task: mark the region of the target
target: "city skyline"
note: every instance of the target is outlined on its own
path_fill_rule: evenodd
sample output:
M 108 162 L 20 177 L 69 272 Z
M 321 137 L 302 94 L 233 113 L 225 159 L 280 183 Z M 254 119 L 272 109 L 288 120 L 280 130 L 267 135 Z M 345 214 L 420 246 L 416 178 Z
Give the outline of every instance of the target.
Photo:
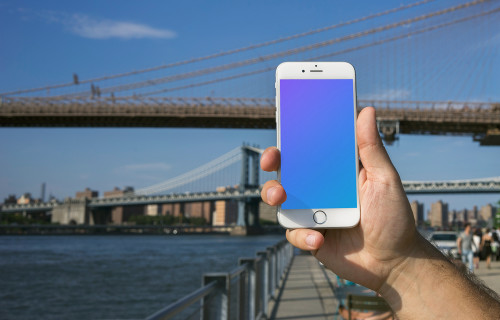
M 195 1 L 189 4 L 165 4 L 156 0 L 140 6 L 132 2 L 122 2 L 118 5 L 89 3 L 73 4 L 62 2 L 43 4 L 33 1 L 22 1 L 17 3 L 1 2 L 1 28 L 11 31 L 0 36 L 5 48 L 0 54 L 0 92 L 66 82 L 76 73 L 83 79 L 98 76 L 129 71 L 233 49 L 364 16 L 399 6 L 399 1 L 388 1 L 381 5 L 366 1 L 356 4 L 339 2 L 320 6 L 308 6 L 298 1 L 283 3 L 247 5 L 224 2 L 209 4 Z M 247 141 L 264 148 L 275 144 L 275 130 L 219 129 L 183 129 L 161 128 L 156 129 L 36 128 L 0 128 L 0 147 L 5 151 L 0 156 L 0 198 L 4 199 L 10 194 L 20 195 L 27 192 L 37 195 L 43 182 L 47 183 L 47 195 L 51 193 L 61 199 L 87 187 L 102 192 L 123 186 L 145 187 L 171 178 L 197 167 Z M 469 136 L 431 136 L 401 135 L 395 143 L 387 149 L 403 180 L 457 180 L 500 176 L 499 162 L 500 147 L 482 147 Z M 370 68 L 359 63 L 360 97 L 382 98 L 389 93 L 400 98 L 416 98 L 420 92 L 430 99 L 450 98 L 471 101 L 500 101 L 499 76 L 484 69 L 484 65 L 476 66 L 481 74 L 469 78 L 480 83 L 462 82 L 448 86 L 449 79 L 441 78 L 442 88 L 431 90 L 420 83 L 432 80 L 430 74 L 408 82 L 409 87 L 370 87 L 365 83 L 375 81 Z M 410 201 L 418 198 L 428 207 L 439 198 L 449 203 L 450 209 L 496 204 L 500 195 L 432 195 L 409 197 Z M 490 70 L 498 66 L 499 60 L 492 58 L 498 50 L 500 36 L 499 32 L 477 52 L 468 47 L 472 61 L 492 59 Z M 240 85 L 226 85 L 216 90 L 215 95 L 233 90 L 243 96 L 246 92 Z M 267 77 L 270 84 L 256 94 L 274 95 L 272 71 Z M 374 25 L 390 23 L 393 17 L 381 17 Z M 455 2 L 443 1 L 440 9 Z M 423 7 L 417 13 L 433 11 Z M 457 68 L 463 67 L 463 61 L 457 61 Z M 345 55 L 340 57 L 349 61 L 352 56 Z M 459 90 L 465 86 L 479 89 Z M 188 10 L 194 4 L 199 10 Z M 126 34 L 115 30 L 130 30 Z M 401 18 L 411 15 L 403 12 Z M 387 52 L 373 51 L 382 55 Z

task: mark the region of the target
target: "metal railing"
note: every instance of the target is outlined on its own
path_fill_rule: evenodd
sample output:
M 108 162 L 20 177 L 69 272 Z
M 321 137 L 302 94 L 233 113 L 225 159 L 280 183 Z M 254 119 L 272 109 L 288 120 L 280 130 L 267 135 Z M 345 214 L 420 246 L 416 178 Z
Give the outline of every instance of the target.
M 146 318 L 147 320 L 184 319 L 215 319 L 219 320 L 238 319 L 264 319 L 269 317 L 268 305 L 271 299 L 275 297 L 276 292 L 293 258 L 294 248 L 284 239 L 272 247 L 268 247 L 265 251 L 257 252 L 257 257 L 251 258 L 239 258 L 239 267 L 227 273 L 205 273 L 202 278 L 202 287 Z

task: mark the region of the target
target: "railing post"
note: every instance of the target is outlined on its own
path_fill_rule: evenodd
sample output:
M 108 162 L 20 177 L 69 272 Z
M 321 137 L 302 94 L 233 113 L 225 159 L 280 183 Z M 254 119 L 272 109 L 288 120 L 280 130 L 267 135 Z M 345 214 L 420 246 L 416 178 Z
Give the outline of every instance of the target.
M 282 278 L 283 264 L 283 245 L 281 242 L 277 247 L 277 259 L 278 261 L 277 266 L 278 264 L 277 273 L 277 280 L 276 287 L 278 287 L 281 279 Z
M 248 291 L 247 286 L 248 288 L 247 274 L 248 270 L 246 268 L 243 273 L 239 275 L 239 296 L 237 301 L 238 315 L 238 319 L 245 319 L 246 310 L 248 309 L 247 300 L 246 296 L 247 296 Z
M 230 283 L 228 274 L 224 273 L 208 273 L 203 275 L 202 284 L 204 286 L 213 281 L 216 281 L 218 289 L 217 290 L 216 296 L 211 295 L 204 297 L 201 301 L 201 307 L 202 311 L 200 316 L 201 320 L 228 320 L 230 312 L 229 308 L 230 292 Z
M 261 259 L 262 268 L 261 281 L 260 292 L 262 304 L 262 311 L 263 315 L 267 320 L 268 314 L 268 304 L 270 299 L 269 294 L 269 256 L 267 251 L 256 252 Z
M 269 278 L 269 287 L 268 289 L 270 294 L 272 298 L 275 298 L 276 278 L 276 273 L 277 275 L 276 268 L 276 254 L 275 256 L 276 251 L 275 247 L 268 247 L 267 250 L 269 254 L 270 259 Z
M 255 319 L 256 315 L 255 311 L 256 307 L 256 258 L 239 258 L 239 265 L 247 264 L 248 268 L 247 275 L 246 306 L 247 306 L 246 311 L 246 317 L 244 318 L 251 320 Z

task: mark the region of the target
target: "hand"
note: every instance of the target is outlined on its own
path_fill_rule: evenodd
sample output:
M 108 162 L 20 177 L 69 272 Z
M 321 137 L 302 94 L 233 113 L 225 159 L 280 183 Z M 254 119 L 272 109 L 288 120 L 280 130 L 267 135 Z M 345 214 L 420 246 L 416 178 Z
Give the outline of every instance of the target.
M 359 152 L 362 164 L 359 175 L 359 188 L 361 212 L 360 225 L 349 229 L 327 229 L 319 230 L 303 229 L 287 230 L 287 239 L 295 246 L 304 250 L 310 250 L 315 257 L 340 277 L 353 281 L 371 289 L 378 291 L 387 280 L 392 271 L 409 257 L 423 239 L 416 230 L 413 215 L 399 176 L 392 164 L 379 136 L 375 116 L 375 110 L 371 107 L 362 109 L 357 120 L 356 129 Z M 263 201 L 273 206 L 283 203 L 286 199 L 286 192 L 277 180 L 265 182 L 261 195 Z M 276 171 L 280 165 L 280 153 L 278 149 L 271 147 L 265 150 L 261 158 L 261 168 L 266 171 Z

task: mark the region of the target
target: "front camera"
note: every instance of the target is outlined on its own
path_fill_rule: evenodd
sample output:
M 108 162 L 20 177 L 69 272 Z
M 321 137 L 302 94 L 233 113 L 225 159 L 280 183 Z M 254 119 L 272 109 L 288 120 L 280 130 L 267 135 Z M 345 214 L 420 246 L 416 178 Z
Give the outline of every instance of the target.
M 302 70 L 303 74 L 305 71 L 306 70 Z

